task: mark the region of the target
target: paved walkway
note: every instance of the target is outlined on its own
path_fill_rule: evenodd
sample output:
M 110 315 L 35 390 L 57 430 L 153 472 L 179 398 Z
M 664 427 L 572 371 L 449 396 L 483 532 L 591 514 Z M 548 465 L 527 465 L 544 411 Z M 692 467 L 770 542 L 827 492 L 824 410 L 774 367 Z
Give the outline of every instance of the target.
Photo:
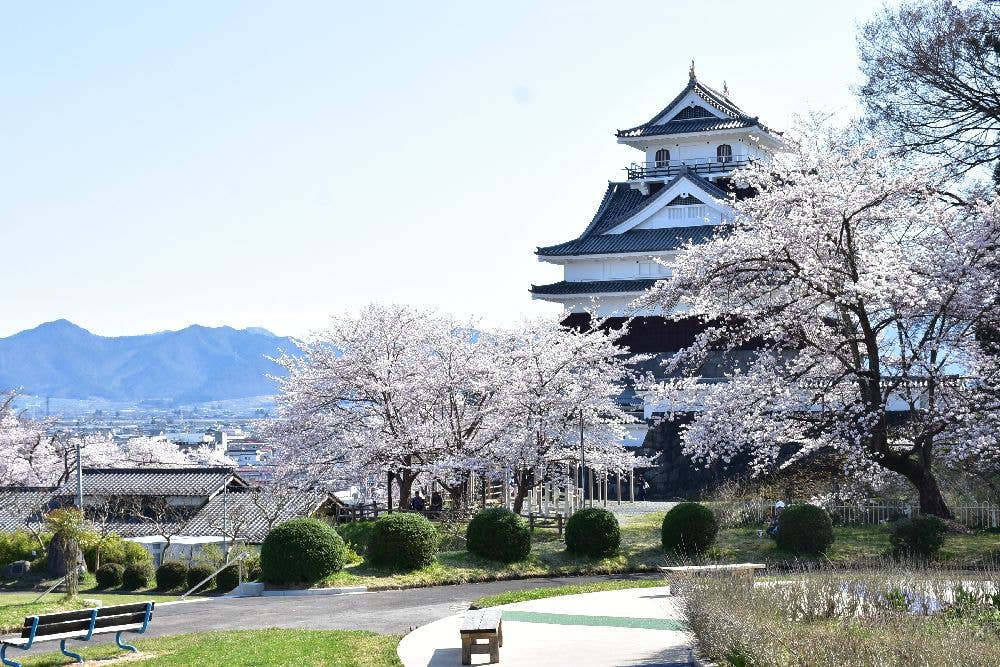
M 500 651 L 501 667 L 529 666 L 536 667 L 609 667 L 631 665 L 686 666 L 690 664 L 689 638 L 675 598 L 667 595 L 668 587 L 656 587 L 603 592 L 543 599 L 502 606 L 504 643 Z M 459 629 L 463 615 L 459 613 L 424 626 L 405 636 L 397 649 L 405 667 L 452 667 L 462 664 Z M 486 664 L 489 655 L 473 654 L 473 664 Z
M 239 599 L 215 599 L 181 604 L 157 605 L 148 635 L 157 636 L 200 631 L 267 628 L 328 629 L 361 629 L 390 634 L 403 634 L 415 628 L 467 609 L 471 602 L 482 596 L 530 588 L 590 583 L 612 579 L 649 579 L 657 576 L 649 574 L 628 574 L 608 576 L 538 578 L 343 595 L 323 596 L 247 598 Z

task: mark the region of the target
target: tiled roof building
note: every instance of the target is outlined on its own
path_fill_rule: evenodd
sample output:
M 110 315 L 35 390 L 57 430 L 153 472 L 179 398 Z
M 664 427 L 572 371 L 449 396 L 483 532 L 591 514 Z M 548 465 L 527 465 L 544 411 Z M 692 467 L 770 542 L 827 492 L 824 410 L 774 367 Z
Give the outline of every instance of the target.
M 721 92 L 696 79 L 693 62 L 687 84 L 671 101 L 643 124 L 616 132 L 617 142 L 642 152 L 643 157 L 626 168 L 626 179 L 609 183 L 592 219 L 575 239 L 536 248 L 537 260 L 563 267 L 562 281 L 530 286 L 531 297 L 563 305 L 568 327 L 589 328 L 592 312 L 605 319 L 604 326 L 617 329 L 630 317 L 632 325 L 622 341 L 631 351 L 665 356 L 691 343 L 704 324 L 691 318 L 673 321 L 654 308 L 634 305 L 639 296 L 659 280 L 670 277 L 673 260 L 689 245 L 703 243 L 727 232 L 734 217 L 733 202 L 752 193 L 736 189 L 731 178 L 735 170 L 755 162 L 766 162 L 782 144 L 781 136 L 735 104 L 726 85 Z M 637 427 L 627 444 L 640 445 L 646 433 L 645 426 Z M 660 364 L 653 364 L 649 370 L 660 370 Z

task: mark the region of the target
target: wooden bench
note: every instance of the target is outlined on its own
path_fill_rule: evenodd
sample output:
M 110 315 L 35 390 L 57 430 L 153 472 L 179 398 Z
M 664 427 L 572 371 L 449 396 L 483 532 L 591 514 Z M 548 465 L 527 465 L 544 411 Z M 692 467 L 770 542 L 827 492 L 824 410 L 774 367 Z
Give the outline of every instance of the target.
M 120 648 L 136 652 L 136 648 L 121 641 L 122 632 L 144 633 L 152 617 L 154 602 L 145 602 L 72 611 L 26 617 L 20 637 L 0 638 L 0 660 L 2 664 L 11 667 L 21 667 L 20 663 L 6 657 L 7 648 L 27 650 L 37 643 L 59 640 L 61 653 L 83 663 L 82 656 L 66 649 L 66 640 L 89 641 L 94 635 L 115 633 L 115 641 Z
M 471 665 L 472 653 L 490 653 L 490 663 L 499 662 L 499 647 L 503 645 L 501 610 L 491 609 L 469 611 L 463 619 L 460 631 L 462 643 L 462 665 Z M 487 643 L 478 643 L 484 639 Z
M 766 569 L 766 564 L 748 563 L 741 563 L 737 564 L 728 564 L 677 566 L 658 567 L 660 571 L 669 575 L 670 581 L 671 594 L 675 594 L 680 587 L 680 582 L 699 577 L 712 576 L 753 577 L 757 571 Z

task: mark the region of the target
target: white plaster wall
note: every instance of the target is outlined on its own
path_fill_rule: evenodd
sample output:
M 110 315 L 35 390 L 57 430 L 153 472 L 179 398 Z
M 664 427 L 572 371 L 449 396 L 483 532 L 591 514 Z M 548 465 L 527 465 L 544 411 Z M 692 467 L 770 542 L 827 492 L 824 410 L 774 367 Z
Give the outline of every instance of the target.
M 720 224 L 723 218 L 720 212 L 706 205 L 687 205 L 683 206 L 665 206 L 638 225 L 636 229 L 648 229 L 686 227 L 698 225 L 714 224 Z

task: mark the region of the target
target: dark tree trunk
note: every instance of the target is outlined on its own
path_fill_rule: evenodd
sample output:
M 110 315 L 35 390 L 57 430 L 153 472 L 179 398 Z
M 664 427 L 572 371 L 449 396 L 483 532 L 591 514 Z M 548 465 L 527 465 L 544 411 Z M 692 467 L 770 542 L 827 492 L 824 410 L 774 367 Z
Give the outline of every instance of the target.
M 397 473 L 397 481 L 399 485 L 399 501 L 398 508 L 404 510 L 409 508 L 412 485 L 418 475 L 410 471 L 405 470 Z
M 528 494 L 534 485 L 534 475 L 531 471 L 526 472 L 522 471 L 515 475 L 515 483 L 517 487 L 513 503 L 513 512 L 518 515 L 522 510 L 524 502 Z
M 929 467 L 911 457 L 895 459 L 888 459 L 883 462 L 884 467 L 903 476 L 914 486 L 918 493 L 920 508 L 921 513 L 931 515 L 950 520 L 955 517 L 947 506 L 937 481 Z

